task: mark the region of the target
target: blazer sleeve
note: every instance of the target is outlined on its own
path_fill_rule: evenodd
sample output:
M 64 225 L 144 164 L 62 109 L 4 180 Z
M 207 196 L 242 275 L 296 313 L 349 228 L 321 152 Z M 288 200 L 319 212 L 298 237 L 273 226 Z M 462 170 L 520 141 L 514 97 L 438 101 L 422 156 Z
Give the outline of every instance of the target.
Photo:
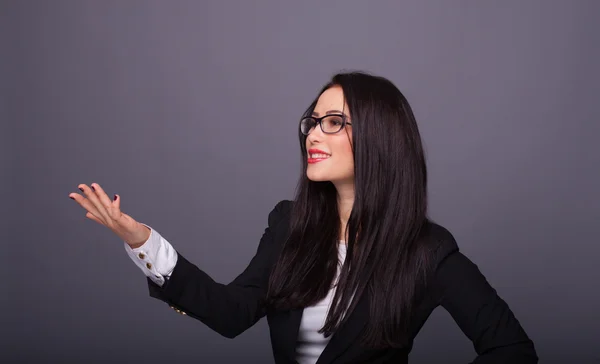
M 249 328 L 265 315 L 263 301 L 266 295 L 270 269 L 279 251 L 278 247 L 282 243 L 276 241 L 274 231 L 289 213 L 291 201 L 283 200 L 278 202 L 268 216 L 268 225 L 261 238 L 256 252 L 246 269 L 230 283 L 225 285 L 214 281 L 210 276 L 188 260 L 179 251 L 177 262 L 169 278 L 162 287 L 147 278 L 150 296 L 168 303 L 173 308 L 191 317 L 199 320 L 218 333 L 229 338 L 235 337 Z
M 435 278 L 440 294 L 439 304 L 446 309 L 466 336 L 471 340 L 478 355 L 471 364 L 490 364 L 495 363 L 530 364 L 539 363 L 533 343 L 524 330 L 505 301 L 500 297 L 475 264 L 459 251 L 455 241 L 448 231 L 438 251 L 439 263 L 437 267 Z

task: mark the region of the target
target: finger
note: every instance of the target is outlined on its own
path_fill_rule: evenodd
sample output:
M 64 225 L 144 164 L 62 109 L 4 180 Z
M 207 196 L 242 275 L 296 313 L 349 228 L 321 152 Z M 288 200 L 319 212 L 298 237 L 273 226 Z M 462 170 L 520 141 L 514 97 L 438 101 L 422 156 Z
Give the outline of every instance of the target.
M 120 212 L 120 206 L 121 200 L 119 195 L 118 194 L 114 194 L 113 203 L 112 201 L 113 206 L 119 210 Z
M 102 221 L 92 214 L 93 213 L 88 212 L 87 214 L 86 212 L 86 217 L 98 223 L 103 226 L 106 226 Z
M 97 183 L 92 183 L 91 185 L 94 189 L 97 196 L 99 200 L 103 205 L 107 209 L 112 206 L 111 200 L 109 198 L 101 186 Z
M 100 202 L 96 192 L 92 190 L 92 188 L 84 184 L 80 184 L 78 187 L 83 191 L 87 198 L 95 208 L 97 212 L 93 212 L 95 216 L 99 218 L 104 219 L 105 223 L 110 223 L 110 218 L 107 211 L 105 206 Z
M 121 216 L 121 212 L 119 208 L 115 206 L 103 189 L 98 183 L 91 183 L 92 187 L 94 187 L 95 192 L 99 199 L 100 203 L 102 203 L 106 210 L 109 218 L 114 222 L 117 222 Z
M 85 197 L 79 194 L 75 193 L 70 193 L 69 197 L 76 201 L 79 205 L 87 211 L 93 214 L 98 218 L 103 217 L 91 201 Z
M 92 187 L 93 186 L 101 202 L 105 207 L 108 215 L 114 222 L 118 223 L 122 216 L 120 209 L 120 203 L 116 205 L 114 199 L 118 199 L 116 193 L 111 201 L 108 196 L 99 184 L 95 183 L 92 183 Z

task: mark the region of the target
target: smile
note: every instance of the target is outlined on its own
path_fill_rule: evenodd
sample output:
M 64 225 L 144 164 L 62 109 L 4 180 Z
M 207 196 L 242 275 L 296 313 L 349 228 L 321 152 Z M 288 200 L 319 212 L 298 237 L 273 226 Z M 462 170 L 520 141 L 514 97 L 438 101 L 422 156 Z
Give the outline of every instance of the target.
M 307 151 L 308 157 L 308 163 L 315 163 L 328 159 L 331 155 L 328 153 L 320 149 L 315 148 L 311 148 Z
M 321 161 L 323 161 L 331 157 L 329 155 L 321 154 L 311 154 L 313 155 L 309 155 L 307 162 L 312 164 L 313 163 L 317 163 Z

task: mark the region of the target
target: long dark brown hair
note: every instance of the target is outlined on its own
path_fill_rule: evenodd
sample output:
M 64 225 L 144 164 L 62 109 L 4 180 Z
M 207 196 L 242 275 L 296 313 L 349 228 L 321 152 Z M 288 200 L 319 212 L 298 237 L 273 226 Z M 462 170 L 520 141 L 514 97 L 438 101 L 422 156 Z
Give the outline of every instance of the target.
M 424 294 L 431 272 L 431 254 L 421 238 L 427 225 L 427 171 L 421 139 L 413 113 L 407 100 L 394 84 L 387 79 L 362 72 L 337 73 L 324 87 L 303 115 L 311 115 L 319 96 L 334 84 L 342 88 L 352 121 L 352 147 L 354 158 L 355 198 L 347 225 L 347 258 L 342 267 L 337 288 L 324 327 L 319 331 L 327 336 L 333 333 L 350 314 L 343 314 L 346 309 L 351 312 L 362 295 L 369 293 L 370 315 L 363 341 L 365 345 L 401 347 L 409 342 L 409 322 Z M 266 304 L 273 309 L 284 310 L 306 307 L 315 304 L 326 296 L 335 278 L 338 260 L 337 243 L 340 233 L 340 215 L 338 209 L 336 189 L 331 182 L 317 182 L 309 180 L 306 175 L 307 161 L 306 136 L 299 132 L 302 160 L 302 173 L 297 187 L 291 214 L 289 236 L 271 273 Z

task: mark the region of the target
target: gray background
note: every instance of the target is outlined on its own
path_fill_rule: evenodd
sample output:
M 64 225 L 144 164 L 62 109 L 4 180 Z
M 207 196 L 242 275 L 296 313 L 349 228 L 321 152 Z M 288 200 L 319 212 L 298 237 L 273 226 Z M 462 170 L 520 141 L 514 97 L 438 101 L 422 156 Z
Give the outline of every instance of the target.
M 84 217 L 84 210 L 67 197 L 81 183 L 99 182 L 109 194 L 120 193 L 124 212 L 154 227 L 180 251 L 219 282 L 228 282 L 241 272 L 253 255 L 270 211 L 278 200 L 292 198 L 300 167 L 296 129 L 299 116 L 329 77 L 339 70 L 362 69 L 388 77 L 404 92 L 414 109 L 426 147 L 430 174 L 431 216 L 453 232 L 465 254 L 473 259 L 512 309 L 536 344 L 542 363 L 599 363 L 598 237 L 600 166 L 599 127 L 600 2 L 596 1 L 168 1 L 13 1 L 1 2 L 2 66 L 2 197 L 6 208 L 2 210 L 2 353 L 12 363 L 196 362 L 200 363 L 273 362 L 265 319 L 233 341 L 219 336 L 199 322 L 177 314 L 164 303 L 149 298 L 143 273 L 128 259 L 121 241 L 105 228 Z M 435 311 L 415 341 L 411 363 L 465 363 L 474 357 L 472 345 L 442 308 Z

